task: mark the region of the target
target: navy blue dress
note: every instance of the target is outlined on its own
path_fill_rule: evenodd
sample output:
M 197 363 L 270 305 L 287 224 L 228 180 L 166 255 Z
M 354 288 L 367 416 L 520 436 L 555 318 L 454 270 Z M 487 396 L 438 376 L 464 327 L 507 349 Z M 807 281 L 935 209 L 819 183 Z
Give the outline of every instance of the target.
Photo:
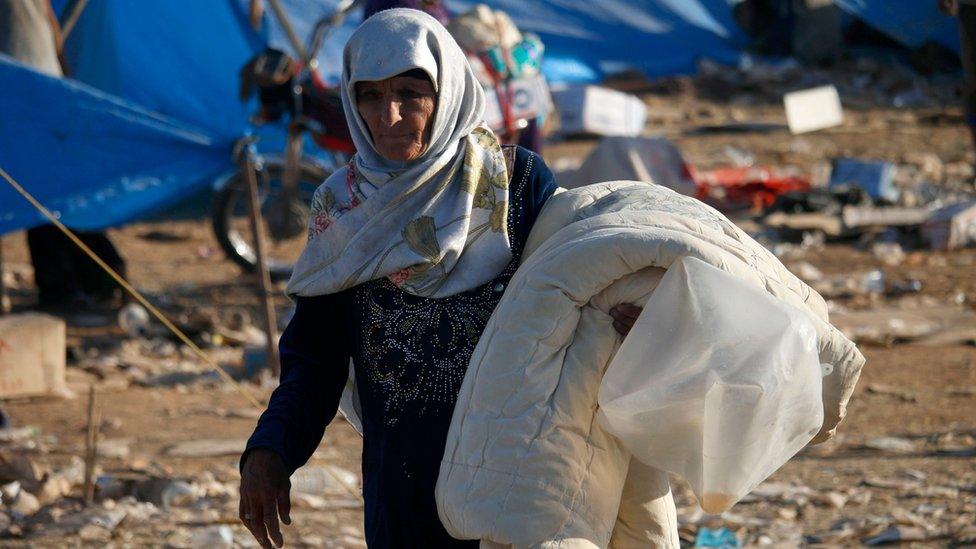
M 248 443 L 242 462 L 252 448 L 267 448 L 279 453 L 290 473 L 305 463 L 320 443 L 326 425 L 335 417 L 347 376 L 349 360 L 353 359 L 362 415 L 364 435 L 362 469 L 364 486 L 366 543 L 373 548 L 395 547 L 400 548 L 477 547 L 478 541 L 458 541 L 449 536 L 438 519 L 434 490 L 456 399 L 471 355 L 520 260 L 526 238 L 542 207 L 557 187 L 551 172 L 538 155 L 517 147 L 511 181 L 508 226 L 513 259 L 503 272 L 483 286 L 445 298 L 426 298 L 407 294 L 383 277 L 336 294 L 298 299 L 294 316 L 280 339 L 281 380 Z

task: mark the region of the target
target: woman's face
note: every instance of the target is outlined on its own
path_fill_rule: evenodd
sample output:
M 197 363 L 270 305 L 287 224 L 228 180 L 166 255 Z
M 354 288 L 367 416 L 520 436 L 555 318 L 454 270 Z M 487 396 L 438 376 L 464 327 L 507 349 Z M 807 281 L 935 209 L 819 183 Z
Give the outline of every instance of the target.
M 358 111 L 367 125 L 377 152 L 386 159 L 396 161 L 411 161 L 421 156 L 427 150 L 437 97 L 433 85 L 428 79 L 403 76 L 396 76 L 380 81 L 360 81 L 355 84 L 356 99 Z

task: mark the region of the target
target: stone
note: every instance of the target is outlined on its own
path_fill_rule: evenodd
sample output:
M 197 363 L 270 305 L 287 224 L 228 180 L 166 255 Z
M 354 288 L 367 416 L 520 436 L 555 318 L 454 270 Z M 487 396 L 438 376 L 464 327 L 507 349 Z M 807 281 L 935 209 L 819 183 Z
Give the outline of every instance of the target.
M 906 256 L 901 245 L 896 242 L 879 242 L 872 245 L 871 250 L 873 256 L 888 266 L 897 266 L 904 262 Z
M 904 438 L 885 436 L 887 437 L 875 437 L 865 442 L 864 446 L 867 448 L 877 450 L 888 453 L 907 454 L 917 451 L 917 446 L 915 442 Z
M 908 541 L 925 541 L 928 537 L 926 532 L 922 527 L 897 525 L 891 526 L 879 534 L 864 540 L 864 544 L 868 546 L 873 546 L 897 543 Z
M 11 513 L 16 517 L 26 517 L 32 515 L 38 511 L 41 507 L 40 503 L 36 497 L 27 491 L 21 490 L 17 496 L 8 507 Z
M 0 481 L 18 481 L 30 488 L 37 487 L 46 474 L 46 470 L 30 457 L 21 453 L 12 453 L 2 452 L 0 455 Z
M 193 548 L 208 549 L 232 549 L 234 545 L 234 539 L 233 532 L 229 526 L 225 525 L 215 525 L 196 529 L 191 536 L 190 544 Z
M 111 536 L 111 531 L 99 525 L 90 524 L 83 527 L 79 530 L 78 535 L 82 540 L 91 541 L 103 541 L 109 539 Z
M 179 443 L 167 449 L 165 454 L 175 457 L 206 457 L 229 456 L 238 456 L 243 453 L 246 444 L 246 440 L 240 439 L 203 439 L 201 440 L 193 440 Z
M 130 439 L 103 439 L 98 441 L 97 448 L 97 453 L 99 457 L 103 458 L 124 460 L 130 456 Z
M 823 494 L 817 499 L 819 503 L 837 509 L 843 508 L 847 503 L 848 497 L 836 491 L 831 491 Z

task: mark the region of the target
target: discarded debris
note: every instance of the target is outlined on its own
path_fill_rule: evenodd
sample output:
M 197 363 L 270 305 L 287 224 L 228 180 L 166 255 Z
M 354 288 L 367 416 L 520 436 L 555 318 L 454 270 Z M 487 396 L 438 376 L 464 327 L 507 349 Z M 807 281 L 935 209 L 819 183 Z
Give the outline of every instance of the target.
M 741 542 L 735 534 L 727 528 L 720 528 L 716 530 L 712 530 L 708 528 L 701 528 L 698 532 L 694 547 L 699 548 L 717 548 L 728 549 L 741 547 Z
M 866 311 L 848 311 L 831 315 L 831 322 L 848 337 L 856 342 L 863 343 L 890 344 L 896 341 L 909 341 L 915 344 L 930 345 L 944 345 L 976 342 L 976 312 L 956 306 L 937 305 L 910 309 L 882 307 Z
M 878 450 L 883 452 L 901 454 L 909 454 L 917 451 L 917 445 L 914 441 L 902 438 L 889 436 L 885 437 L 878 437 L 870 439 L 865 442 L 864 446 L 869 449 Z
M 246 444 L 246 440 L 234 439 L 204 439 L 202 440 L 195 440 L 179 443 L 167 449 L 166 454 L 171 456 L 191 458 L 225 456 L 238 456 L 244 451 Z
M 923 541 L 927 539 L 926 531 L 922 527 L 912 526 L 895 525 L 890 527 L 880 534 L 865 540 L 864 544 L 870 546 L 882 545 L 907 541 Z
M 232 530 L 227 525 L 216 525 L 197 529 L 193 533 L 190 543 L 192 547 L 202 549 L 232 549 L 234 546 L 234 536 Z

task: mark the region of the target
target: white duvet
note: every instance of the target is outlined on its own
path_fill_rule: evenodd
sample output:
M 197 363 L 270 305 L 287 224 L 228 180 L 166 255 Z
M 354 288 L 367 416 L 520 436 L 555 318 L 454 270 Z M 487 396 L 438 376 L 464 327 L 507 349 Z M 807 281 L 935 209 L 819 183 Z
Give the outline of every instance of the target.
M 814 442 L 828 439 L 841 421 L 864 360 L 855 345 L 829 324 L 824 299 L 790 273 L 775 257 L 713 208 L 659 186 L 635 182 L 610 182 L 564 191 L 550 199 L 533 228 L 519 269 L 488 324 L 475 351 L 459 395 L 435 492 L 442 522 L 454 537 L 516 547 L 641 547 L 678 545 L 674 507 L 665 473 L 640 464 L 596 422 L 597 397 L 602 375 L 621 339 L 612 327 L 608 309 L 622 302 L 646 303 L 666 269 L 676 260 L 690 255 L 765 289 L 770 294 L 807 312 L 816 327 L 821 362 L 834 368 L 823 380 L 824 423 Z

